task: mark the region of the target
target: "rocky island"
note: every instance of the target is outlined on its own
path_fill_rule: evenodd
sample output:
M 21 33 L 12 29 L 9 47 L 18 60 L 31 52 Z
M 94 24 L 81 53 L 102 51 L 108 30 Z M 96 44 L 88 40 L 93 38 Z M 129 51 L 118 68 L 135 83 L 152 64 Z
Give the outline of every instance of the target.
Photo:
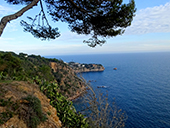
M 104 71 L 105 68 L 100 64 L 88 64 L 82 63 L 84 64 L 73 62 L 69 62 L 68 64 L 76 73 L 85 72 L 94 72 L 98 71 L 96 72 L 100 71 Z

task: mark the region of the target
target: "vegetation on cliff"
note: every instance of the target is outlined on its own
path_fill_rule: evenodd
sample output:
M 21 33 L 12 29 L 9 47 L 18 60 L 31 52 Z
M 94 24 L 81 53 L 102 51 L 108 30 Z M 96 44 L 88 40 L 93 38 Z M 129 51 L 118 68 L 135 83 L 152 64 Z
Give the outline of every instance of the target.
M 0 71 L 4 78 L 0 78 L 1 79 L 5 79 L 5 77 L 8 77 L 8 79 L 15 80 L 28 80 L 33 81 L 38 84 L 38 83 L 37 79 L 44 80 L 49 82 L 53 82 L 57 83 L 59 88 L 59 92 L 66 97 L 71 97 L 78 92 L 82 92 L 80 91 L 85 88 L 82 87 L 84 87 L 82 82 L 80 79 L 70 67 L 61 60 L 55 59 L 49 59 L 39 56 L 33 55 L 29 55 L 21 53 L 18 55 L 12 52 L 0 52 Z
M 57 115 L 61 121 L 63 125 L 63 126 L 72 127 L 81 127 L 85 128 L 89 126 L 86 120 L 82 114 L 76 112 L 72 102 L 68 100 L 67 99 L 81 92 L 82 88 L 84 89 L 84 84 L 76 75 L 72 69 L 66 64 L 61 60 L 53 59 L 47 59 L 41 56 L 29 55 L 21 53 L 18 55 L 14 53 L 10 52 L 0 52 L 0 80 L 3 81 L 11 81 L 15 80 L 24 81 L 29 81 L 29 82 L 38 84 L 40 89 L 50 100 L 50 104 L 54 107 L 55 107 L 57 111 Z
M 42 128 L 44 127 L 57 128 L 61 127 L 61 122 L 58 117 L 56 109 L 49 104 L 49 100 L 40 90 L 38 85 L 30 83 L 31 82 L 21 81 L 0 81 L 0 127 L 3 128 L 12 128 L 10 127 L 19 128 Z

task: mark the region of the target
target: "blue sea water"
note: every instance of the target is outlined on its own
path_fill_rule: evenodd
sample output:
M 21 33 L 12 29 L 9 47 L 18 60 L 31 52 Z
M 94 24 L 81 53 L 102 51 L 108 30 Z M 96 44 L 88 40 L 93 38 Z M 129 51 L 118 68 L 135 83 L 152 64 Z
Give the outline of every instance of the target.
M 96 82 L 91 82 L 91 86 L 95 89 L 100 91 L 104 93 L 108 90 L 108 95 L 109 103 L 116 102 L 117 106 L 127 113 L 128 118 L 125 124 L 125 128 L 170 128 L 170 53 L 126 53 L 128 54 L 122 53 L 124 54 L 114 54 L 92 55 L 58 56 L 54 57 L 56 58 L 68 62 L 72 61 L 82 63 L 95 63 L 102 64 L 106 69 L 102 72 L 93 72 L 83 73 L 83 77 L 87 80 L 96 80 Z M 109 88 L 97 88 L 97 86 L 106 86 Z M 117 70 L 113 70 L 116 66 Z M 78 105 L 77 101 L 75 104 Z

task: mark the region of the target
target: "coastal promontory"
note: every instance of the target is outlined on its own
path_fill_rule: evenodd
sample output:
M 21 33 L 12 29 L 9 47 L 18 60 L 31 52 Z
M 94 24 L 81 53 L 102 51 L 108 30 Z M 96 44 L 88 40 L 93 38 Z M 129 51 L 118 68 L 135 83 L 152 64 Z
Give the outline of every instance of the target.
M 87 72 L 93 72 L 104 71 L 105 68 L 100 64 L 89 64 L 81 63 L 83 64 L 74 62 L 69 62 L 68 64 L 76 73 Z

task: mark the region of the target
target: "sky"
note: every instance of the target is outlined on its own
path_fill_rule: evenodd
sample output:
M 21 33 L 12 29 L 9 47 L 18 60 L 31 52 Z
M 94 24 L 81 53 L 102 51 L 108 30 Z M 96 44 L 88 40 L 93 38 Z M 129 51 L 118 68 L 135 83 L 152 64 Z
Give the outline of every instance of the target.
M 29 10 L 21 17 L 8 23 L 0 39 L 0 51 L 12 51 L 18 54 L 19 53 L 23 52 L 23 53 L 39 55 L 45 56 L 68 55 L 92 54 L 125 53 L 150 52 L 170 52 L 170 0 L 152 0 L 154 1 L 148 0 L 135 0 L 137 10 L 134 18 L 132 23 L 130 27 L 126 28 L 125 33 L 122 35 L 107 39 L 107 43 L 101 46 L 97 46 L 94 48 L 89 47 L 87 44 L 83 43 L 83 40 L 87 40 L 91 37 L 83 35 L 78 35 L 75 33 L 70 32 L 68 28 L 68 24 L 62 23 L 54 23 L 50 20 L 50 24 L 54 25 L 54 26 L 59 28 L 61 35 L 60 37 L 54 40 L 46 41 L 42 41 L 39 39 L 33 37 L 30 33 L 24 32 L 22 27 L 20 25 L 20 21 L 24 19 L 28 16 L 34 16 L 39 13 L 40 9 L 38 6 L 33 8 Z M 0 20 L 4 16 L 15 13 L 23 7 L 22 5 L 16 6 L 7 4 L 4 0 L 0 0 Z M 129 2 L 129 0 L 124 0 L 125 4 Z

